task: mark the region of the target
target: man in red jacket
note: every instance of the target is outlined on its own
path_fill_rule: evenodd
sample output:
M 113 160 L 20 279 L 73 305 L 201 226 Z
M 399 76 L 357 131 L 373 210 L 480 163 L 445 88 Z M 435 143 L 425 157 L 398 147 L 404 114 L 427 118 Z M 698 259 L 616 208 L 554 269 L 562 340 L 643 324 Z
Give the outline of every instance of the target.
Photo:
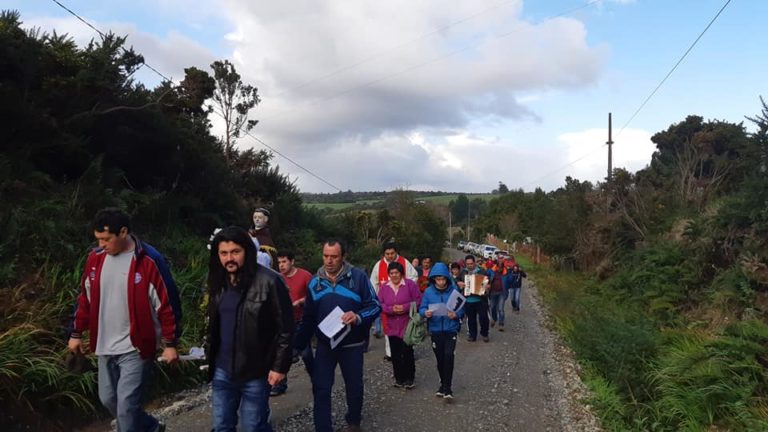
M 162 359 L 170 363 L 178 361 L 176 344 L 180 335 L 181 308 L 177 290 L 164 259 L 156 250 L 131 234 L 130 217 L 118 208 L 107 208 L 98 212 L 92 225 L 98 245 L 87 257 L 74 316 L 68 347 L 73 353 L 85 353 L 82 338 L 84 332 L 89 332 L 91 349 L 98 357 L 98 391 L 102 405 L 117 419 L 118 431 L 165 431 L 165 426 L 142 409 L 141 393 L 158 346 L 163 343 Z M 156 340 L 159 333 L 161 340 Z

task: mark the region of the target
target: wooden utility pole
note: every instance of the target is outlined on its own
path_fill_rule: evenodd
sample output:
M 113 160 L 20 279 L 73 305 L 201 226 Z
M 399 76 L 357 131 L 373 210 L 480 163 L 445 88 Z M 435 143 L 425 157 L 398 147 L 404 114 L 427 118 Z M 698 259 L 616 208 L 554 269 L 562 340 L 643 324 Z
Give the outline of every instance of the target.
M 612 116 L 609 111 L 608 122 L 608 140 L 606 143 L 608 147 L 608 157 L 607 180 L 609 183 L 612 179 L 612 143 L 613 145 L 612 136 Z

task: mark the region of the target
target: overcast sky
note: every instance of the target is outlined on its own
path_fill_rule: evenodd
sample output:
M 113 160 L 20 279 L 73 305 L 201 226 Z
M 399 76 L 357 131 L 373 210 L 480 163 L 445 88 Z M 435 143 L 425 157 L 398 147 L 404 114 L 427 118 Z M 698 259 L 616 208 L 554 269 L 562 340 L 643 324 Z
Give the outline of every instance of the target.
M 489 192 L 502 181 L 510 188 L 551 190 L 562 185 L 566 176 L 600 182 L 606 175 L 607 112 L 614 113 L 614 165 L 636 171 L 647 164 L 654 149 L 649 137 L 692 114 L 735 122 L 760 111 L 759 95 L 768 95 L 765 73 L 768 62 L 762 40 L 768 1 L 733 1 L 654 97 L 630 123 L 626 123 L 719 10 L 726 0 L 527 0 L 248 1 L 238 0 L 140 0 L 121 2 L 59 0 L 99 28 L 124 35 L 149 64 L 176 80 L 182 79 L 184 67 L 206 68 L 214 59 L 231 59 L 246 82 L 258 87 L 262 102 L 250 115 L 259 122 L 252 134 L 342 190 L 388 190 L 400 187 L 425 190 Z M 20 10 L 25 25 L 66 33 L 82 44 L 97 35 L 49 0 L 5 0 L 2 7 Z M 278 155 L 274 160 L 305 192 L 335 192 L 332 187 L 316 179 Z M 138 77 L 150 87 L 160 80 L 145 69 Z M 246 136 L 238 142 L 242 148 L 264 146 Z

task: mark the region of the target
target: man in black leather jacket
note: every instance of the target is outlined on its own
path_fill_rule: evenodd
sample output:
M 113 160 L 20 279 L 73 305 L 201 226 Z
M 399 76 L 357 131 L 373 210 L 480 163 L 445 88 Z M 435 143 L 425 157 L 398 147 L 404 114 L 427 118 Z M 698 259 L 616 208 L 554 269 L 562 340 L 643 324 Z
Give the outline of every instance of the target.
M 270 387 L 280 382 L 288 372 L 292 359 L 291 345 L 294 328 L 291 302 L 287 288 L 279 274 L 257 263 L 257 251 L 247 232 L 240 227 L 228 227 L 217 233 L 212 240 L 208 275 L 209 313 L 209 377 L 212 382 L 214 431 L 234 431 L 238 423 L 238 408 L 241 431 L 271 431 L 269 400 Z

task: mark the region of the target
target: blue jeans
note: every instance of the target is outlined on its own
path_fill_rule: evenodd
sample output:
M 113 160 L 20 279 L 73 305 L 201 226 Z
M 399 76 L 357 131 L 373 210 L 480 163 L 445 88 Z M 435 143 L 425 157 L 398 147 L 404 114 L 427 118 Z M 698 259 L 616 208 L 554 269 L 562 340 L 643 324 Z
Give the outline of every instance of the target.
M 314 400 L 314 423 L 316 432 L 333 432 L 331 393 L 334 382 L 336 366 L 340 366 L 345 385 L 346 394 L 347 412 L 345 416 L 346 422 L 351 425 L 360 425 L 361 421 L 364 391 L 363 376 L 363 345 L 348 347 L 338 347 L 332 350 L 327 341 L 318 341 L 312 373 L 312 377 Z
M 231 381 L 229 373 L 219 367 L 215 369 L 212 386 L 213 392 L 213 419 L 215 432 L 235 432 L 238 422 L 238 409 L 240 418 L 240 428 L 244 431 L 272 432 L 272 428 L 269 422 L 270 418 L 269 397 L 270 386 L 265 378 L 239 383 Z
M 500 292 L 496 293 L 490 293 L 490 306 L 491 320 L 498 322 L 499 326 L 504 326 L 505 317 L 504 308 L 505 292 Z
M 511 303 L 513 308 L 513 310 L 518 311 L 520 310 L 520 301 L 521 287 L 516 287 L 518 288 L 510 288 Z
M 143 409 L 141 401 L 142 395 L 142 388 L 150 373 L 151 361 L 142 359 L 137 350 L 125 354 L 115 355 L 98 355 L 98 392 L 101 403 L 117 421 L 117 431 L 122 432 L 152 432 L 158 427 L 158 420 L 146 413 Z

